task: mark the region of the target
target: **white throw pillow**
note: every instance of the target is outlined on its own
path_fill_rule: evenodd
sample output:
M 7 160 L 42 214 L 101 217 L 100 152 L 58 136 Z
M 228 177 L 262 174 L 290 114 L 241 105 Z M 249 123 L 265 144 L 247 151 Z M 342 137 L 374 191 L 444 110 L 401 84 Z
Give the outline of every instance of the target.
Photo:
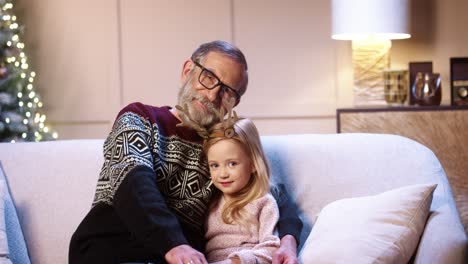
M 312 230 L 301 252 L 300 258 L 304 264 L 315 263 L 408 263 L 417 246 L 428 216 L 433 194 L 437 184 L 423 184 L 404 187 L 385 192 L 378 195 L 338 200 L 329 204 L 322 209 Z

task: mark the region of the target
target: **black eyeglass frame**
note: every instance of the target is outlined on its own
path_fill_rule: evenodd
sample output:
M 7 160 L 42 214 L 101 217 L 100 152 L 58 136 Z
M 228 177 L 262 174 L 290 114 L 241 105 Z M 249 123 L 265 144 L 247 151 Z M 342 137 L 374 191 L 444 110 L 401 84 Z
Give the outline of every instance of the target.
M 194 60 L 192 60 L 196 66 L 197 66 L 202 69 L 202 70 L 199 75 L 198 80 L 201 85 L 205 88 L 209 90 L 211 90 L 217 87 L 217 86 L 221 86 L 221 89 L 226 89 L 230 90 L 234 93 L 236 97 L 235 100 L 236 100 L 235 105 L 236 105 L 239 103 L 241 95 L 240 97 L 240 95 L 236 90 L 228 85 L 227 85 L 220 80 L 217 75 L 208 69 L 201 65 L 201 64 Z M 207 71 L 209 73 L 214 77 L 215 77 L 217 81 L 215 85 L 211 87 L 207 87 L 206 85 L 202 83 L 201 79 L 203 71 Z

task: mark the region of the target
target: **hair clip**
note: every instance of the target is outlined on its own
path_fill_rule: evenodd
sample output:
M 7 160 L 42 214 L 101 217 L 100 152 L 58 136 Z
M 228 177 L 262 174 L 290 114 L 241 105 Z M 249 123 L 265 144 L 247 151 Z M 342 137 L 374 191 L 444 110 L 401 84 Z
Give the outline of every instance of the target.
M 222 119 L 221 126 L 220 128 L 216 129 L 213 130 L 209 136 L 209 138 L 213 138 L 222 137 L 231 138 L 236 135 L 235 134 L 234 126 L 235 124 L 239 119 L 236 112 L 234 111 L 230 111 L 229 110 L 227 119 Z

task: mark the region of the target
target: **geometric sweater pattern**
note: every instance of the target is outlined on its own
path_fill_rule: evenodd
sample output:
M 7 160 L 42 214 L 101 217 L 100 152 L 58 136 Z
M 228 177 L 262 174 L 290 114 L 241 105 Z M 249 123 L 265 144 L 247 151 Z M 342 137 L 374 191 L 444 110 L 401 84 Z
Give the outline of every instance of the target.
M 99 203 L 104 203 L 112 205 L 114 195 L 120 184 L 124 180 L 127 173 L 137 166 L 144 166 L 153 170 L 156 176 L 156 183 L 168 207 L 177 215 L 179 220 L 197 230 L 203 231 L 203 222 L 212 193 L 213 186 L 209 177 L 209 171 L 206 160 L 203 156 L 201 143 L 181 138 L 178 132 L 192 136 L 194 132 L 185 127 L 178 127 L 174 132 L 175 121 L 164 116 L 170 114 L 167 108 L 151 108 L 159 115 L 155 118 L 153 114 L 138 114 L 134 112 L 125 111 L 119 115 L 114 124 L 112 131 L 104 143 L 104 162 L 99 177 L 93 202 L 93 206 Z

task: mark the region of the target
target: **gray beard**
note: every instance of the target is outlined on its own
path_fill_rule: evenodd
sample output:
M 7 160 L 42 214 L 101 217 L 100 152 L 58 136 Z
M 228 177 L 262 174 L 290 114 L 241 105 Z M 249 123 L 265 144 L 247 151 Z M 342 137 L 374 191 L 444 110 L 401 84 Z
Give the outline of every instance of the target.
M 186 82 L 179 91 L 178 96 L 178 104 L 183 107 L 187 105 L 191 120 L 206 128 L 208 128 L 214 124 L 220 121 L 216 112 L 217 110 L 214 104 L 205 97 L 201 95 L 194 91 L 191 85 L 191 80 L 193 76 L 190 76 Z M 194 99 L 200 102 L 205 105 L 208 109 L 202 109 L 198 107 L 193 104 Z M 180 118 L 186 118 L 184 114 Z

